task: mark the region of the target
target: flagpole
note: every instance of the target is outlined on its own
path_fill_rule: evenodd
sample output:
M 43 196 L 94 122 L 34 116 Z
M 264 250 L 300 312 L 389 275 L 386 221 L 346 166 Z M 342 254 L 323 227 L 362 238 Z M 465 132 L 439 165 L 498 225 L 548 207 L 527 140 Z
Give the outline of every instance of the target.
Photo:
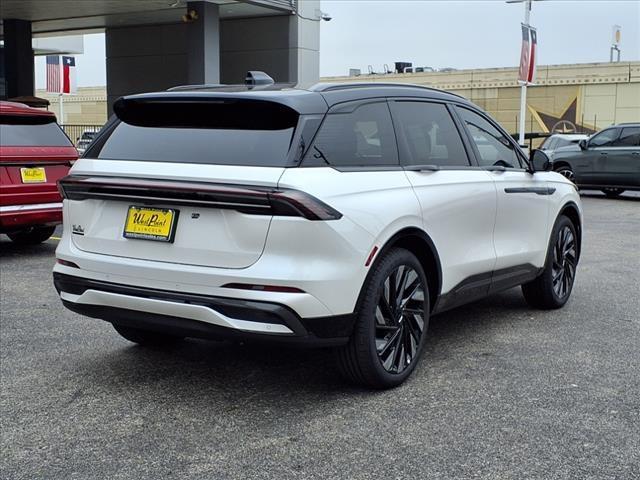
M 525 146 L 526 111 L 527 105 L 527 81 L 525 80 L 521 87 L 520 117 L 519 120 L 519 146 Z M 524 0 L 525 9 L 524 24 L 527 27 L 529 27 L 532 0 Z
M 59 56 L 59 77 L 60 81 L 59 86 L 59 116 L 60 114 L 59 123 L 60 125 L 64 125 L 64 116 L 63 101 L 64 81 L 63 79 L 64 75 L 63 56 Z
M 61 92 L 59 95 L 59 116 L 60 114 L 59 123 L 60 125 L 64 125 L 64 119 L 63 100 L 63 95 Z

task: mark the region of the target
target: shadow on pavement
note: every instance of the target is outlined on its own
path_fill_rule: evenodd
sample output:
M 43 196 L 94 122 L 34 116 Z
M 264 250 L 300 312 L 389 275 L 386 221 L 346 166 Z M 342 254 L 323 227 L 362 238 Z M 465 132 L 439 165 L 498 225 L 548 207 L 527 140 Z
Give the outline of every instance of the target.
M 78 367 L 92 378 L 91 384 L 102 383 L 104 388 L 162 390 L 168 387 L 189 393 L 190 402 L 200 396 L 212 398 L 230 394 L 235 398 L 253 398 L 256 394 L 267 395 L 322 396 L 324 402 L 333 395 L 354 394 L 370 395 L 372 392 L 353 386 L 340 378 L 330 349 L 307 350 L 256 344 L 241 344 L 188 339 L 176 346 L 166 349 L 152 349 L 121 343 L 122 347 L 109 348 L 94 356 L 86 356 L 77 360 Z M 473 304 L 433 317 L 430 322 L 428 342 L 421 363 L 413 377 L 422 369 L 426 369 L 424 380 L 429 381 L 428 369 L 435 363 L 447 361 L 456 345 L 468 341 L 469 336 L 482 335 L 483 330 L 499 328 L 501 324 L 514 321 L 514 315 L 530 315 L 530 311 L 518 289 L 514 289 Z M 101 329 L 100 334 L 118 336 L 115 331 Z
M 7 237 L 3 235 L 0 235 L 0 258 L 7 257 L 27 255 L 34 256 L 50 256 L 53 263 L 54 259 L 54 255 L 58 242 L 57 240 L 53 240 L 51 239 L 37 245 L 19 245 L 13 242 Z

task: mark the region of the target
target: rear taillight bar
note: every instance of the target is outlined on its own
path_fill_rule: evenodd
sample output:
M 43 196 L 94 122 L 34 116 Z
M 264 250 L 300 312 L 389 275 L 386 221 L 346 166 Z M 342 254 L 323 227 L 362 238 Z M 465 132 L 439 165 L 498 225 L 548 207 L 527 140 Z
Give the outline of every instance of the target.
M 249 185 L 238 185 L 123 178 L 119 177 L 103 177 L 70 175 L 58 180 L 58 188 L 63 198 L 74 200 L 99 199 L 104 200 L 136 201 L 146 204 L 164 204 L 196 206 L 214 208 L 231 209 L 250 214 L 286 216 L 297 216 L 312 220 L 336 220 L 341 218 L 342 214 L 318 199 L 304 192 L 292 189 L 278 189 Z

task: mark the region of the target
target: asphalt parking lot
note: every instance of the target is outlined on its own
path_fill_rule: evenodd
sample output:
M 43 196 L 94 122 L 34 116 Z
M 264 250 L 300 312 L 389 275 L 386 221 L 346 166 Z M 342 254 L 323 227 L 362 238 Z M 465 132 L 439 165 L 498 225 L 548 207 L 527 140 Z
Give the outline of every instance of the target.
M 190 340 L 171 350 L 146 350 L 121 339 L 109 324 L 79 316 L 63 309 L 52 286 L 51 275 L 56 239 L 33 248 L 17 249 L 4 236 L 0 238 L 1 326 L 1 477 L 5 479 L 333 479 L 424 478 L 541 479 L 639 479 L 640 467 L 640 194 L 627 194 L 615 201 L 596 193 L 583 196 L 586 226 L 583 254 L 573 295 L 564 310 L 543 312 L 528 309 L 518 288 L 431 319 L 427 352 L 410 381 L 393 391 L 373 392 L 356 389 L 338 378 L 328 352 L 277 349 Z

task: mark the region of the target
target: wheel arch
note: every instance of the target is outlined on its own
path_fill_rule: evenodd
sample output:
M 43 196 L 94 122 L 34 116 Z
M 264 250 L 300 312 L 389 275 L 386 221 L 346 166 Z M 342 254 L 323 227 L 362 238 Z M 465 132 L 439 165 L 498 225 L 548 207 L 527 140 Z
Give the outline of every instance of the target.
M 407 227 L 397 232 L 387 240 L 380 250 L 376 257 L 379 258 L 386 252 L 393 248 L 405 248 L 415 255 L 421 263 L 427 277 L 429 291 L 430 307 L 432 311 L 440 294 L 442 282 L 442 269 L 440 259 L 434 243 L 430 236 L 424 231 L 416 227 Z
M 556 218 L 556 221 L 559 216 L 563 215 L 570 219 L 575 228 L 578 238 L 577 237 L 578 251 L 578 260 L 581 254 L 582 238 L 582 222 L 580 212 L 576 202 L 570 201 L 563 206 L 560 210 Z
M 570 162 L 566 159 L 559 159 L 558 161 L 554 160 L 553 163 L 553 170 L 555 171 L 561 167 L 566 166 L 572 169 L 574 169 L 573 168 Z

